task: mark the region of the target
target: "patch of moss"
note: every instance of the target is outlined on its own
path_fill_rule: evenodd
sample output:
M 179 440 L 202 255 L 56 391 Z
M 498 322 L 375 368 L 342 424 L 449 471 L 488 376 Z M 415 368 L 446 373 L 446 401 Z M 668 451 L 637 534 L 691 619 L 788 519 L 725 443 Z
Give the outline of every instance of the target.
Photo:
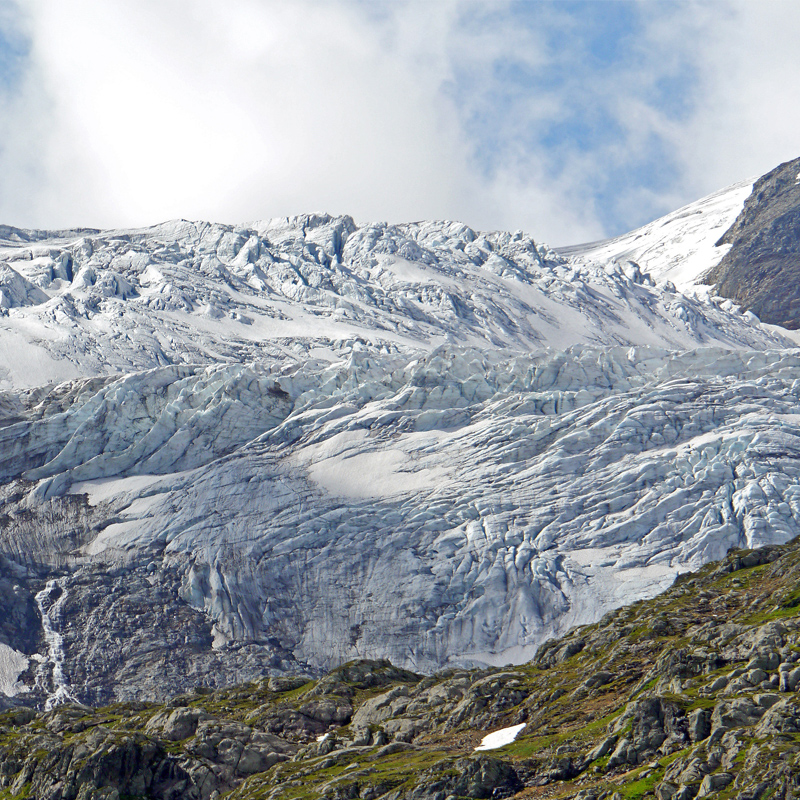
M 626 781 L 618 790 L 621 795 L 629 800 L 636 800 L 652 793 L 656 785 L 660 782 L 663 777 L 663 771 L 657 770 L 646 777 L 635 780 L 630 782 Z
M 320 789 L 325 785 L 341 779 L 337 786 L 342 790 L 353 785 L 359 789 L 379 786 L 386 792 L 403 786 L 412 787 L 421 772 L 441 766 L 436 773 L 442 775 L 457 774 L 450 764 L 448 754 L 443 751 L 412 750 L 379 757 L 375 755 L 353 755 L 341 763 L 309 770 L 309 765 L 301 762 L 285 762 L 272 770 L 271 781 L 261 774 L 247 780 L 230 795 L 231 800 L 257 800 L 278 786 L 282 788 L 280 796 L 283 800 L 308 800 L 320 797 Z M 327 760 L 323 757 L 319 760 L 324 765 Z
M 316 686 L 317 681 L 312 680 L 297 688 L 277 695 L 276 697 L 282 702 L 287 702 L 291 704 L 299 699 L 309 691 Z
M 528 759 L 540 753 L 544 750 L 560 742 L 560 737 L 556 735 L 541 736 L 522 737 L 509 744 L 493 752 L 500 756 L 506 757 L 516 760 L 523 760 Z
M 19 792 L 15 794 L 8 788 L 0 791 L 0 800 L 26 800 L 30 795 L 32 788 L 30 783 L 26 783 Z

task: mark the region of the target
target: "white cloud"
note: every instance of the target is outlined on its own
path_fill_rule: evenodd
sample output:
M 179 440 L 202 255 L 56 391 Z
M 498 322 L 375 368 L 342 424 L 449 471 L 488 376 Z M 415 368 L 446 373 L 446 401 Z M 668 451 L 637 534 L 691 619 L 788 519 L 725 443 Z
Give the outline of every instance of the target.
M 728 184 L 765 173 L 782 162 L 800 156 L 800 46 L 800 6 L 793 0 L 763 0 L 757 4 L 747 0 L 724 2 L 689 3 L 683 6 L 685 13 L 660 19 L 649 34 L 665 51 L 671 49 L 675 56 L 693 64 L 697 85 L 693 87 L 693 110 L 687 119 L 671 127 L 667 134 L 682 169 L 675 191 L 687 198 L 709 193 Z
M 459 218 L 476 228 L 522 228 L 555 245 L 600 237 L 612 217 L 640 222 L 797 154 L 798 107 L 796 96 L 800 7 L 777 0 L 755 5 L 748 1 L 629 4 L 646 24 L 642 35 L 628 40 L 617 62 L 598 69 L 585 51 L 586 21 L 557 2 L 519 6 L 505 0 L 370 0 L 227 0 L 23 0 L 32 48 L 21 91 L 0 98 L 0 221 L 27 226 L 143 225 L 174 217 L 235 221 L 323 210 L 369 219 Z M 683 114 L 658 101 L 651 89 L 666 78 L 675 86 L 685 72 L 690 96 Z M 554 125 L 583 114 L 593 139 L 587 144 L 547 135 Z M 512 82 L 496 67 L 510 64 L 532 78 Z M 667 178 L 647 181 L 648 168 L 665 168 Z M 527 23 L 511 10 L 535 10 Z M 634 164 L 642 179 L 624 173 Z M 547 83 L 552 71 L 560 69 L 558 81 Z
M 445 119 L 437 119 L 431 89 L 382 53 L 370 28 L 346 8 L 305 3 L 207 2 L 136 2 L 80 0 L 66 5 L 56 0 L 40 0 L 34 15 L 34 60 L 47 80 L 46 89 L 54 100 L 57 135 L 50 137 L 50 173 L 58 176 L 61 191 L 72 197 L 73 214 L 97 213 L 97 192 L 105 193 L 104 224 L 116 218 L 126 222 L 178 215 L 240 217 L 304 210 L 321 205 L 369 206 L 369 191 L 385 192 L 386 214 L 402 213 L 406 202 L 427 206 L 447 198 L 453 148 L 441 149 L 439 142 L 453 137 Z M 81 192 L 81 173 L 90 181 L 90 193 Z M 52 212 L 64 209 L 63 199 Z
M 0 213 L 10 223 L 41 226 L 145 224 L 176 216 L 232 221 L 318 210 L 352 214 L 360 219 L 416 219 L 428 217 L 459 217 L 477 227 L 523 227 L 537 234 L 549 230 L 563 238 L 570 231 L 594 235 L 600 231 L 592 216 L 570 211 L 557 186 L 511 177 L 512 164 L 495 177 L 481 175 L 448 87 L 454 83 L 454 64 L 472 75 L 476 85 L 498 55 L 513 52 L 532 65 L 541 60 L 531 35 L 496 20 L 494 29 L 462 25 L 465 12 L 481 11 L 480 4 L 457 2 L 399 2 L 371 8 L 348 2 L 229 0 L 225 5 L 206 0 L 72 0 L 29 0 L 31 61 L 23 103 L 5 103 L 5 169 L 13 163 L 19 172 L 0 189 Z M 24 176 L 32 167 L 43 178 L 38 184 Z M 526 173 L 536 179 L 535 160 L 527 159 Z M 491 5 L 496 16 L 504 4 Z

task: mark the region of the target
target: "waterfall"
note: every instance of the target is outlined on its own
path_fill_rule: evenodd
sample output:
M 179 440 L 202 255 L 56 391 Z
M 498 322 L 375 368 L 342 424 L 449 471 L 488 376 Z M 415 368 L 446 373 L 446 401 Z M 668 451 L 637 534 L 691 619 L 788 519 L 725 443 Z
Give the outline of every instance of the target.
M 51 579 L 35 597 L 41 615 L 43 634 L 48 647 L 48 652 L 41 662 L 36 678 L 36 685 L 48 695 L 45 706 L 46 711 L 66 702 L 76 702 L 71 693 L 63 669 L 64 656 L 63 639 L 59 631 L 60 627 L 62 607 L 68 595 L 63 579 Z M 47 685 L 48 665 L 52 665 L 52 692 Z M 61 593 L 54 602 L 50 602 L 52 593 L 59 588 Z

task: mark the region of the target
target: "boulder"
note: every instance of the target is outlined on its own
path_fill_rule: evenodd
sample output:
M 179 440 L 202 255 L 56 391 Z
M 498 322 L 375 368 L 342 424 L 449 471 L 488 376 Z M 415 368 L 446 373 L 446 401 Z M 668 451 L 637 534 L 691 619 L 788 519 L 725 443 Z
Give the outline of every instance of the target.
M 151 735 L 159 736 L 171 741 L 181 741 L 194 735 L 200 721 L 212 719 L 202 708 L 193 708 L 181 707 L 174 710 L 167 709 L 154 715 L 145 727 L 145 732 Z
M 794 692 L 800 684 L 800 667 L 796 667 L 790 663 L 782 663 L 779 668 L 780 683 L 779 687 L 781 692 Z
M 587 760 L 591 762 L 603 757 L 612 751 L 617 741 L 617 735 L 610 735 L 604 739 L 594 748 L 587 754 Z
M 717 702 L 711 717 L 711 739 L 718 742 L 727 730 L 754 725 L 764 715 L 765 709 L 757 705 L 750 700 L 745 698 Z
M 688 724 L 688 730 L 689 736 L 692 742 L 698 742 L 704 740 L 710 735 L 711 729 L 711 712 L 707 709 L 696 709 L 687 716 Z
M 800 707 L 792 696 L 772 704 L 756 727 L 754 732 L 759 736 L 765 736 L 775 734 L 793 734 L 800 733 Z
M 610 682 L 615 678 L 615 674 L 605 671 L 598 671 L 589 676 L 584 682 L 583 685 L 586 689 L 593 689 L 604 685 Z
M 696 797 L 700 798 L 709 796 L 727 787 L 733 781 L 734 776 L 725 772 L 706 775 L 703 779 L 701 783 Z
M 616 763 L 642 763 L 648 754 L 657 750 L 669 740 L 669 750 L 672 744 L 684 746 L 689 740 L 688 721 L 680 708 L 675 704 L 660 698 L 641 698 L 630 703 L 612 728 L 612 733 L 618 733 L 631 724 L 630 740 L 626 750 L 620 741 L 610 760 Z
M 351 727 L 355 729 L 367 728 L 371 725 L 379 724 L 393 715 L 392 702 L 401 697 L 407 697 L 409 691 L 404 687 L 398 687 L 365 701 L 352 716 Z
M 420 775 L 416 785 L 410 789 L 401 788 L 384 795 L 385 800 L 442 800 L 451 796 L 476 799 L 510 797 L 524 787 L 516 772 L 509 764 L 488 756 L 479 756 L 438 765 Z

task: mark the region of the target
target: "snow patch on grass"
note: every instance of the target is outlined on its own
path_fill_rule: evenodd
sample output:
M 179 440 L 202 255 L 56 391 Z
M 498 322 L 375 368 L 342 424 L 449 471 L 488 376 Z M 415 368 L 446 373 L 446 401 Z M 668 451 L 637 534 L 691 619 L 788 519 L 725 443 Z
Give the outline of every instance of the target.
M 499 730 L 489 734 L 482 739 L 481 744 L 476 747 L 474 751 L 484 751 L 496 749 L 512 743 L 526 726 L 526 722 L 520 724 Z

